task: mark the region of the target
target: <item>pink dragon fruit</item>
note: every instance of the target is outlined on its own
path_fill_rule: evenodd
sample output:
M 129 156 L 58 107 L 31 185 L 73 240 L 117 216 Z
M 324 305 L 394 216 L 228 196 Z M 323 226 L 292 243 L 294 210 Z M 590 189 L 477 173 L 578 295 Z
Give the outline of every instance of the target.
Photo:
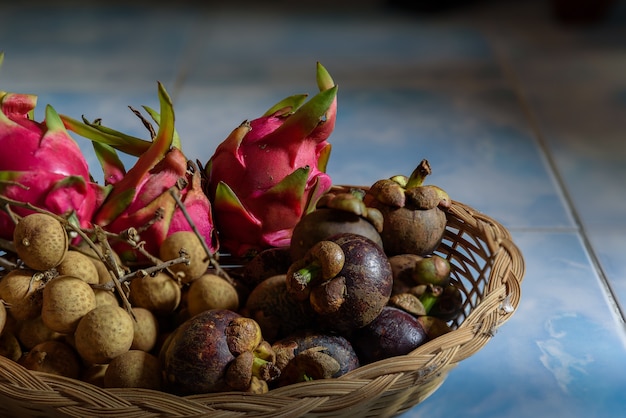
M 62 116 L 65 125 L 71 130 L 91 140 L 103 166 L 106 182 L 112 186 L 112 190 L 93 218 L 93 222 L 110 232 L 118 233 L 132 227 L 138 230 L 145 249 L 151 254 L 158 255 L 160 245 L 167 236 L 177 231 L 193 229 L 169 190 L 173 188 L 178 193 L 186 211 L 212 253 L 217 252 L 218 246 L 212 218 L 211 205 L 202 188 L 202 179 L 200 170 L 187 160 L 180 148 L 180 140 L 174 128 L 174 113 L 171 100 L 163 86 L 159 83 L 160 114 L 146 107 L 145 108 L 160 127 L 153 141 L 145 141 L 102 126 L 78 121 L 66 116 Z M 124 242 L 113 243 L 114 248 L 124 260 L 143 260 L 139 253 Z M 139 157 L 134 165 L 126 172 L 116 153 L 116 149 Z
M 218 147 L 204 169 L 207 179 L 206 193 L 211 199 L 221 247 L 238 256 L 249 255 L 269 247 L 284 247 L 289 245 L 293 228 L 301 217 L 313 209 L 320 196 L 331 187 L 331 179 L 325 172 L 331 148 L 327 140 L 334 128 L 336 116 L 336 97 L 337 87 L 324 67 L 317 63 L 317 82 L 320 92 L 303 105 L 306 95 L 292 96 L 275 105 L 260 118 L 244 123 L 234 130 Z
M 91 220 L 94 212 L 106 194 L 103 188 L 90 180 L 87 163 L 78 145 L 68 134 L 59 116 L 51 106 L 46 107 L 44 122 L 40 123 L 33 120 L 33 115 L 37 100 L 37 96 L 31 95 L 0 92 L 0 147 L 3 151 L 0 155 L 0 195 L 12 200 L 31 204 L 59 215 L 65 215 L 85 228 L 91 227 Z M 0 238 L 11 239 L 14 228 L 14 223 L 6 212 L 0 212 Z M 11 207 L 12 211 L 19 215 L 24 216 L 33 211 L 19 207 Z

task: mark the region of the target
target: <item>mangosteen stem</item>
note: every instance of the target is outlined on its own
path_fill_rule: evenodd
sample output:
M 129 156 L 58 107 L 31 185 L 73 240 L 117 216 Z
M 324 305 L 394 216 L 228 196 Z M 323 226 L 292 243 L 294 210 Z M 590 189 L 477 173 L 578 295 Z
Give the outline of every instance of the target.
M 304 286 L 308 285 L 311 281 L 321 276 L 322 272 L 322 267 L 318 260 L 310 263 L 306 266 L 294 272 L 293 277 L 298 283 Z
M 425 179 L 432 171 L 429 162 L 425 159 L 423 159 L 412 173 L 409 178 L 405 187 L 407 189 L 422 186 Z
M 263 359 L 255 356 L 252 365 L 252 376 L 253 376 L 265 381 L 270 381 L 278 377 L 280 373 L 277 367 L 273 363 Z
M 436 304 L 443 290 L 442 288 L 438 286 L 428 285 L 426 290 L 419 298 L 422 304 L 427 315 L 435 304 Z
M 308 298 L 310 289 L 314 284 L 324 282 L 334 277 L 342 270 L 345 260 L 345 255 L 341 247 L 337 244 L 331 241 L 322 240 L 318 242 L 306 252 L 304 256 L 292 264 L 287 273 L 287 284 L 288 292 L 299 300 L 304 300 Z

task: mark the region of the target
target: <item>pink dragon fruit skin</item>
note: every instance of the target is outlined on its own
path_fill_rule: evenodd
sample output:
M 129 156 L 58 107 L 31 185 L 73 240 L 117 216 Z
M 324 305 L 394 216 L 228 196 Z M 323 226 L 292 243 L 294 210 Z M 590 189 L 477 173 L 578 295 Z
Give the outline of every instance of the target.
M 92 140 L 101 160 L 107 181 L 112 190 L 93 218 L 93 222 L 109 232 L 118 233 L 132 227 L 138 230 L 146 251 L 153 255 L 158 255 L 160 245 L 168 235 L 181 230 L 189 231 L 193 229 L 169 192 L 183 179 L 185 183 L 181 189 L 176 188 L 188 214 L 212 253 L 217 252 L 218 244 L 214 227 L 210 202 L 201 187 L 201 173 L 197 168 L 189 167 L 187 158 L 180 149 L 179 139 L 174 129 L 174 113 L 171 100 L 163 86 L 159 83 L 160 114 L 148 109 L 152 116 L 160 125 L 156 136 L 152 142 L 131 137 L 102 126 L 87 125 L 63 115 L 63 121 L 68 128 Z M 142 261 L 143 257 L 123 242 L 112 243 L 113 247 L 124 260 Z M 137 163 L 126 172 L 120 162 L 115 156 L 114 147 L 138 156 Z M 161 213 L 161 218 L 154 218 L 157 211 Z
M 53 173 L 65 175 L 80 175 L 89 180 L 89 172 L 87 163 L 78 145 L 68 134 L 58 116 L 52 107 L 48 106 L 46 110 L 46 123 L 38 123 L 30 119 L 29 115 L 34 110 L 37 100 L 37 96 L 9 93 L 5 93 L 1 99 L 2 121 L 2 131 L 0 131 L 3 149 L 12 151 L 0 153 L 0 166 L 5 170 L 27 171 L 32 170 L 48 171 Z
M 212 219 L 211 206 L 201 187 L 200 171 L 196 170 L 190 173 L 187 169 L 187 159 L 179 149 L 173 147 L 155 166 L 143 175 L 133 194 L 133 198 L 120 214 L 114 215 L 119 209 L 116 203 L 110 208 L 105 206 L 94 216 L 94 223 L 101 225 L 107 231 L 118 233 L 130 227 L 139 229 L 153 220 L 158 209 L 164 215 L 148 228 L 140 232 L 141 240 L 145 241 L 144 248 L 153 255 L 158 255 L 158 248 L 165 238 L 171 234 L 180 230 L 191 231 L 191 226 L 171 195 L 169 189 L 175 186 L 180 179 L 186 179 L 187 185 L 178 192 L 188 214 L 203 237 L 210 251 L 215 252 L 218 247 Z M 125 260 L 134 260 L 141 258 L 125 245 L 119 244 L 113 246 Z M 113 190 L 123 187 L 124 183 L 120 181 L 113 186 Z M 127 175 L 135 175 L 131 168 Z
M 0 92 L 0 148 L 4 150 L 0 155 L 0 194 L 10 199 L 31 204 L 60 215 L 73 214 L 84 228 L 91 228 L 91 219 L 94 212 L 104 197 L 105 193 L 104 189 L 91 181 L 86 161 L 78 145 L 68 134 L 59 116 L 51 106 L 46 107 L 44 122 L 38 123 L 31 119 L 38 97 L 31 95 Z M 11 239 L 14 228 L 13 222 L 5 212 L 0 212 L 0 238 Z M 17 207 L 12 207 L 13 212 L 23 216 L 33 211 Z
M 207 185 L 206 190 L 212 204 L 221 247 L 238 256 L 249 254 L 271 247 L 285 247 L 289 245 L 293 228 L 303 215 L 313 209 L 320 196 L 332 186 L 331 179 L 325 172 L 331 148 L 327 140 L 335 126 L 337 101 L 336 96 L 337 88 L 325 68 L 318 64 L 317 79 L 320 92 L 300 107 L 304 96 L 293 96 L 276 105 L 260 118 L 244 123 L 235 129 L 218 147 L 206 166 Z

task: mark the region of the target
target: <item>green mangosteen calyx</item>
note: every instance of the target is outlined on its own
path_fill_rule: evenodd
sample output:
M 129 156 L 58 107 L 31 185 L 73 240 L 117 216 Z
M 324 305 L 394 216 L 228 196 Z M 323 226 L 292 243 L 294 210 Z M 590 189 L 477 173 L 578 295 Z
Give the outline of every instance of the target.
M 324 240 L 317 243 L 306 253 L 304 257 L 294 262 L 288 270 L 286 280 L 288 292 L 298 300 L 304 300 L 308 298 L 310 294 L 312 286 L 322 283 L 334 278 L 343 268 L 345 261 L 345 256 L 341 247 L 332 241 Z

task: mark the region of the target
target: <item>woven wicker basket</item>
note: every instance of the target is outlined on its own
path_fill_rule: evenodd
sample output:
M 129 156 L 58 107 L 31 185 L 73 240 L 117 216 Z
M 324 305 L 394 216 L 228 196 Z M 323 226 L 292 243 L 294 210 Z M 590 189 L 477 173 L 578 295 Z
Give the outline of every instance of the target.
M 139 418 L 208 416 L 213 417 L 333 417 L 346 416 L 375 417 L 394 416 L 416 405 L 433 393 L 444 381 L 448 373 L 456 364 L 477 352 L 494 336 L 496 329 L 513 315 L 520 301 L 520 285 L 525 270 L 523 258 L 506 230 L 499 223 L 461 203 L 454 202 L 448 213 L 448 225 L 444 240 L 436 253 L 449 259 L 453 269 L 453 280 L 460 285 L 464 296 L 463 313 L 451 324 L 454 330 L 423 345 L 407 355 L 391 358 L 361 367 L 339 378 L 306 382 L 275 389 L 264 395 L 253 395 L 233 392 L 180 397 L 156 391 L 137 389 L 103 389 L 75 380 L 27 370 L 8 359 L 0 356 L 0 417 L 135 417 Z

